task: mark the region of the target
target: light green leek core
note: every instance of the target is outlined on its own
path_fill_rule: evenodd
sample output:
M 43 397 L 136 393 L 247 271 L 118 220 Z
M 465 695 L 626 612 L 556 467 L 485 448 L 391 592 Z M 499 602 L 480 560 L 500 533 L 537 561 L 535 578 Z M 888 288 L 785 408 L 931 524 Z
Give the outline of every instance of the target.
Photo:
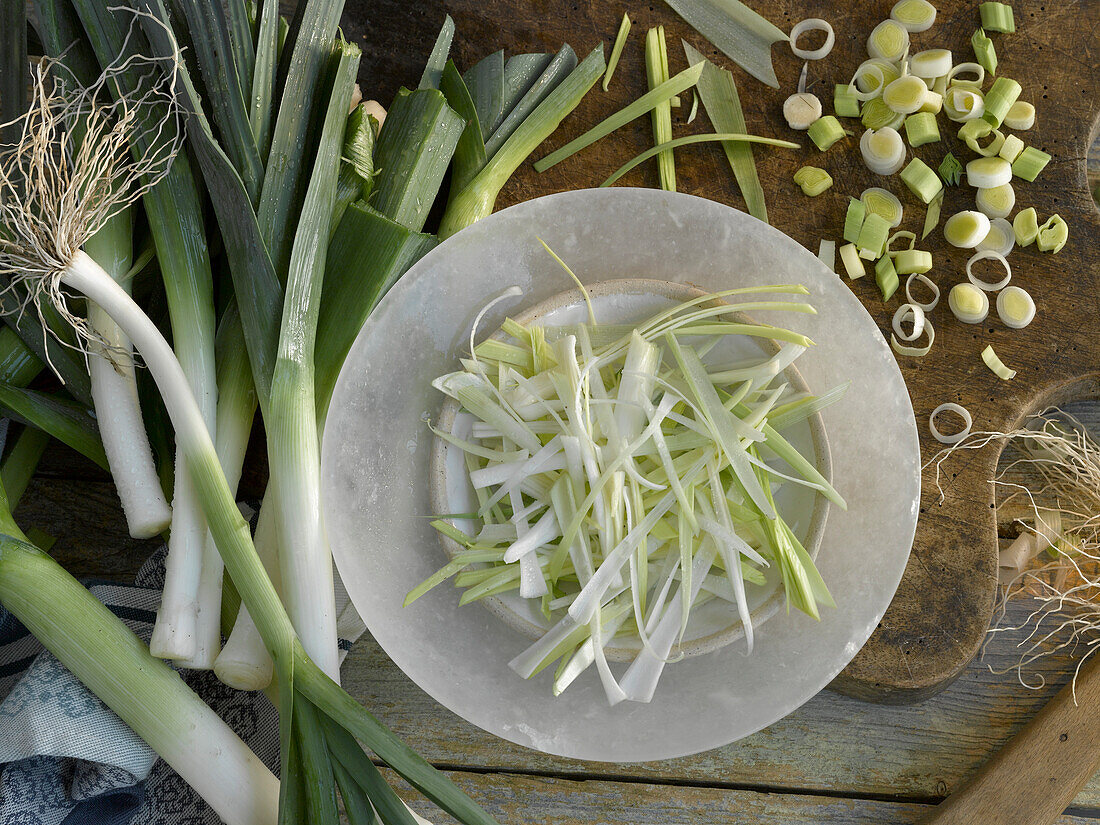
M 1051 155 L 1032 146 L 1026 146 L 1011 164 L 1011 170 L 1013 175 L 1026 181 L 1033 182 L 1051 160 Z

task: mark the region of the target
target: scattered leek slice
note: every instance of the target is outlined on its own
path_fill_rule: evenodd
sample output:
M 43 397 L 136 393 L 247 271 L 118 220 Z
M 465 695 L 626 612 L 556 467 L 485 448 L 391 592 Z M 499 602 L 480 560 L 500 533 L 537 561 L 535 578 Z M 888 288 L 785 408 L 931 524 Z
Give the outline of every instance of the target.
M 611 79 L 622 53 L 630 31 L 631 23 L 628 14 L 624 13 L 623 17 L 610 54 L 602 83 L 602 89 L 606 92 L 608 90 Z
M 946 76 L 946 82 L 949 87 L 955 87 L 980 91 L 985 79 L 985 68 L 978 63 L 964 62 L 952 67 Z M 959 78 L 963 73 L 974 73 L 974 78 Z
M 1030 129 L 1034 126 L 1036 114 L 1035 107 L 1030 103 L 1018 100 L 1010 108 L 1004 117 L 1003 125 L 1007 128 L 1019 131 L 1026 131 Z
M 996 75 L 997 61 L 996 51 L 993 42 L 986 34 L 983 28 L 978 28 L 970 40 L 977 62 L 991 75 Z
M 948 293 L 948 306 L 957 319 L 964 323 L 971 324 L 980 324 L 987 318 L 989 310 L 989 302 L 987 294 L 982 290 L 971 284 L 966 282 L 957 284 Z
M 1032 206 L 1018 212 L 1013 221 L 1013 229 L 1017 245 L 1026 247 L 1034 243 L 1038 236 L 1039 232 L 1036 210 Z
M 695 88 L 716 132 L 735 133 L 745 133 L 747 129 L 736 85 L 731 72 L 716 66 L 685 41 L 681 41 L 689 65 L 704 64 Z M 749 214 L 767 223 L 768 218 L 763 189 L 760 183 L 750 143 L 741 142 L 724 142 L 722 146 L 742 194 Z
M 1010 183 L 1014 174 L 1013 166 L 1002 158 L 994 156 L 992 157 L 984 157 L 968 162 L 966 166 L 967 183 L 971 186 L 980 189 L 984 188 L 989 189 Z
M 866 204 L 860 199 L 850 198 L 846 213 L 843 232 L 843 237 L 845 241 L 854 244 L 858 239 L 867 211 Z
M 790 40 L 785 33 L 738 0 L 664 0 L 670 7 L 717 48 L 751 75 L 772 88 L 780 88 L 772 64 L 770 51 L 772 43 Z
M 905 293 L 907 302 L 915 306 L 919 306 L 926 314 L 935 309 L 940 299 L 940 291 L 938 286 L 924 274 L 914 273 L 907 278 L 905 285 Z M 933 296 L 931 301 L 924 302 L 920 302 L 914 299 L 912 295 L 912 285 L 914 281 L 922 283 L 932 291 Z
M 868 260 L 876 260 L 885 253 L 890 226 L 886 220 L 880 215 L 872 213 L 866 216 L 856 244 L 861 253 L 868 252 Z
M 897 67 L 893 62 L 877 58 L 872 58 L 862 63 L 857 68 L 849 84 L 850 93 L 861 101 L 865 101 L 882 96 L 883 89 L 901 76 Z
M 870 58 L 878 58 L 893 62 L 897 62 L 901 60 L 909 49 L 910 41 L 909 32 L 905 26 L 892 18 L 881 22 L 872 31 L 867 42 L 867 50 Z
M 825 20 L 818 18 L 811 18 L 799 21 L 792 27 L 789 35 L 792 52 L 801 59 L 809 61 L 824 59 L 831 51 L 835 42 L 835 34 L 831 25 Z M 816 49 L 810 50 L 803 49 L 797 46 L 797 39 L 809 31 L 823 31 L 826 35 L 823 45 Z
M 1017 286 L 1009 286 L 998 294 L 996 305 L 998 315 L 1005 325 L 1013 329 L 1021 329 L 1029 325 L 1034 318 L 1036 311 L 1035 304 L 1029 293 Z
M 990 224 L 989 218 L 983 213 L 970 210 L 965 210 L 952 215 L 946 222 L 944 226 L 944 237 L 953 247 L 970 249 L 975 248 L 985 237 L 988 232 Z
M 931 200 L 927 207 L 924 225 L 922 230 L 921 239 L 926 238 L 938 225 L 941 213 L 945 190 L 941 188 L 940 192 Z
M 648 92 L 624 108 L 608 117 L 564 146 L 535 162 L 534 167 L 537 172 L 543 172 L 645 113 L 649 112 L 659 104 L 695 85 L 702 71 L 702 66 L 691 66 Z
M 863 263 L 859 255 L 859 251 L 854 243 L 849 243 L 840 247 L 839 253 L 846 272 L 850 280 L 855 280 L 861 278 L 867 274 Z
M 982 27 L 990 31 L 1005 33 L 1015 33 L 1014 17 L 1012 7 L 1000 2 L 984 2 L 979 5 Z
M 875 277 L 876 283 L 880 290 L 884 302 L 888 302 L 897 290 L 900 284 L 899 278 L 892 259 L 888 255 L 884 255 L 876 262 L 875 271 Z
M 897 354 L 912 357 L 924 357 L 929 353 L 934 343 L 935 337 L 935 332 L 934 327 L 931 321 L 926 319 L 923 331 L 927 334 L 927 344 L 922 347 L 918 346 L 914 347 L 908 346 L 899 341 L 895 334 L 891 331 L 891 347 Z
M 826 170 L 811 166 L 803 166 L 793 176 L 794 183 L 798 185 L 808 197 L 817 197 L 833 185 L 833 179 Z
M 801 131 L 805 131 L 822 116 L 822 105 L 820 101 L 815 95 L 805 92 L 801 92 L 790 96 L 784 101 L 783 108 L 784 118 L 790 128 Z
M 1011 164 L 1016 160 L 1025 147 L 1023 140 L 1015 135 L 1008 135 L 1005 139 L 998 154 L 1001 157 Z
M 835 115 L 847 117 L 860 117 L 860 109 L 859 100 L 853 92 L 850 85 L 846 84 L 836 84 L 834 88 L 834 93 L 833 102 Z
M 1051 217 L 1038 228 L 1037 241 L 1037 246 L 1040 251 L 1045 252 L 1057 253 L 1062 249 L 1068 240 L 1069 233 L 1068 226 L 1063 218 L 1056 214 Z
M 896 129 L 902 125 L 905 118 L 903 114 L 893 111 L 880 96 L 867 101 L 862 107 L 861 116 L 861 122 L 867 129 L 876 130 L 888 127 Z
M 941 443 L 948 445 L 956 444 L 962 441 L 969 435 L 973 423 L 972 416 L 966 408 L 954 402 L 947 402 L 936 407 L 929 416 L 929 428 L 934 438 Z M 955 433 L 945 434 L 938 429 L 935 422 L 938 415 L 945 412 L 952 412 L 960 416 L 963 421 L 963 427 Z
M 1006 258 L 1015 246 L 1015 236 L 1012 225 L 1003 217 L 995 217 L 990 222 L 990 228 L 986 236 L 979 244 L 977 248 L 980 251 L 995 251 Z
M 926 323 L 926 314 L 922 307 L 914 304 L 905 303 L 898 307 L 893 316 L 891 322 L 892 330 L 899 340 L 909 342 L 917 340 L 923 331 Z M 903 325 L 911 316 L 913 324 L 911 331 L 906 334 Z
M 959 130 L 958 135 L 972 151 L 983 157 L 997 156 L 1005 141 L 1005 136 L 983 119 L 967 120 Z M 993 135 L 989 142 L 984 147 L 979 143 L 980 139 Z
M 905 230 L 893 233 L 887 241 L 886 248 L 886 252 L 892 256 L 896 256 L 899 252 L 905 250 L 897 250 L 893 249 L 895 241 L 902 240 L 908 240 L 908 246 L 904 249 L 911 250 L 915 248 L 916 241 L 916 237 L 915 233 Z
M 1006 115 L 1017 101 L 1022 90 L 1020 85 L 1017 81 L 1004 77 L 998 77 L 984 98 L 984 111 L 982 115 L 983 119 L 995 128 L 1000 126 Z
M 820 118 L 810 125 L 807 131 L 809 137 L 820 151 L 826 151 L 847 134 L 835 116 L 829 115 Z
M 896 20 L 911 33 L 919 33 L 928 30 L 935 23 L 937 11 L 934 5 L 926 0 L 898 0 L 892 8 L 890 15 L 892 19 Z
M 981 355 L 983 361 L 990 370 L 1003 380 L 1010 380 L 1016 376 L 1016 371 L 1008 368 L 997 355 L 991 345 L 987 345 Z
M 985 103 L 983 95 L 979 90 L 966 88 L 956 85 L 948 88 L 943 103 L 943 108 L 949 119 L 956 122 L 961 122 L 982 117 L 985 109 Z
M 913 75 L 904 75 L 888 85 L 883 92 L 883 102 L 894 112 L 907 115 L 912 114 L 920 110 L 929 92 L 928 88 L 923 80 Z
M 914 148 L 927 144 L 940 141 L 941 137 L 936 118 L 934 114 L 929 112 L 918 112 L 907 116 L 904 125 L 909 145 Z
M 885 127 L 877 130 L 869 130 L 863 133 L 860 140 L 860 148 L 863 159 L 867 167 L 873 172 L 880 175 L 894 175 L 905 163 L 905 148 L 903 140 L 897 130 L 891 127 Z
M 987 292 L 995 292 L 1007 286 L 1012 276 L 1011 268 L 1005 257 L 996 251 L 987 249 L 976 252 L 966 263 L 966 273 L 969 281 L 975 286 Z M 995 260 L 999 262 L 1005 271 L 1004 278 L 994 284 L 982 280 L 973 273 L 973 265 L 982 260 Z
M 751 135 L 722 133 L 723 134 L 708 134 L 690 135 L 674 139 L 668 142 L 651 148 L 641 153 L 621 167 L 607 179 L 601 183 L 600 187 L 610 186 L 634 168 L 662 151 L 674 149 L 687 145 L 708 142 L 736 142 L 757 143 L 792 149 L 800 148 L 798 144 L 777 139 Z
M 928 204 L 943 190 L 943 184 L 938 175 L 922 161 L 918 158 L 913 158 L 901 173 L 901 178 L 913 194 L 917 196 L 923 203 Z
M 938 78 L 947 76 L 951 70 L 953 57 L 951 51 L 946 49 L 931 49 L 916 53 L 909 58 L 909 67 L 910 73 L 926 81 L 932 81 Z
M 908 249 L 899 251 L 894 257 L 894 264 L 898 275 L 924 274 L 932 269 L 933 261 L 931 253 L 925 250 Z
M 950 151 L 944 158 L 939 167 L 939 174 L 945 184 L 954 186 L 960 183 L 963 168 L 961 164 Z
M 818 258 L 827 266 L 829 270 L 835 272 L 836 268 L 836 242 L 831 240 L 822 239 L 819 244 Z
M 1051 159 L 1050 155 L 1032 146 L 1026 146 L 1010 165 L 1010 174 L 1030 182 L 1034 181 Z
M 892 229 L 900 225 L 904 214 L 902 205 L 897 196 L 885 189 L 875 187 L 864 190 L 859 199 L 863 204 L 868 214 L 877 214 L 883 217 Z
M 647 82 L 650 92 L 669 80 L 668 58 L 663 25 L 647 30 L 645 45 L 645 58 Z M 671 108 L 668 100 L 656 104 L 650 112 L 655 144 L 667 143 L 672 137 Z M 676 191 L 676 179 L 674 157 L 672 150 L 665 150 L 657 154 L 658 179 L 661 188 L 667 191 Z

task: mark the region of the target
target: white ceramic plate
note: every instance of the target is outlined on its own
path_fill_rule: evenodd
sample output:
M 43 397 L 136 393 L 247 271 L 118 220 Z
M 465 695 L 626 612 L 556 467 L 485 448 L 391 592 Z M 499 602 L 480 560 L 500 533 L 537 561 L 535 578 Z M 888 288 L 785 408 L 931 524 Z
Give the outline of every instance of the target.
M 443 705 L 474 724 L 518 744 L 567 757 L 622 762 L 670 758 L 721 746 L 761 729 L 797 708 L 831 681 L 874 631 L 898 584 L 911 548 L 919 501 L 919 449 L 913 412 L 900 371 L 879 329 L 843 282 L 797 243 L 748 215 L 711 201 L 658 190 L 615 188 L 554 194 L 501 211 L 455 236 L 427 255 L 388 293 L 360 333 L 340 376 L 328 416 L 322 451 L 324 514 L 334 556 L 352 600 L 374 637 L 411 679 Z M 819 391 L 851 380 L 847 396 L 823 414 L 831 449 L 834 484 L 850 504 L 846 512 L 831 508 L 817 564 L 839 604 L 817 622 L 799 613 L 779 614 L 761 627 L 751 657 L 737 643 L 667 668 L 652 703 L 608 706 L 595 673 L 587 673 L 559 697 L 551 696 L 548 673 L 524 682 L 506 664 L 528 641 L 479 605 L 458 606 L 458 591 L 446 584 L 407 608 L 400 606 L 406 592 L 440 567 L 444 557 L 430 521 L 429 474 L 433 437 L 423 421 L 438 414 L 443 399 L 429 386 L 432 378 L 455 368 L 475 316 L 490 298 L 517 284 L 525 296 L 499 303 L 484 321 L 484 329 L 571 286 L 559 267 L 537 243 L 542 237 L 586 283 L 638 276 L 692 283 L 709 290 L 793 282 L 807 285 L 817 316 L 754 312 L 756 320 L 795 328 L 818 342 L 797 363 L 808 384 Z

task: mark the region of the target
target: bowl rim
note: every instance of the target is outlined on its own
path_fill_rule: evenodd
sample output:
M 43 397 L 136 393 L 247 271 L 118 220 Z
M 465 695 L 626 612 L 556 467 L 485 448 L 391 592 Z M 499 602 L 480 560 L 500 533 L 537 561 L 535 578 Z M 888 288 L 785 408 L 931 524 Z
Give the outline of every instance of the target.
M 714 294 L 693 284 L 635 277 L 603 280 L 585 286 L 589 298 L 636 294 L 659 297 L 679 302 Z M 435 513 L 453 512 L 448 492 L 447 454 L 454 447 L 434 434 L 429 467 L 429 499 Z M 680 642 L 673 646 L 671 655 L 688 657 L 706 654 L 731 644 L 745 636 L 743 623 L 736 615 L 729 626 L 702 636 Z M 533 641 L 542 637 L 548 628 L 533 623 L 496 595 L 477 600 L 479 604 L 507 626 Z M 518 323 L 527 326 L 554 311 L 577 305 L 584 299 L 584 291 L 575 287 L 555 294 L 510 316 Z M 815 465 L 828 482 L 832 483 L 832 457 L 827 433 L 820 410 L 807 418 L 813 448 Z M 829 503 L 824 495 L 816 493 L 803 547 L 815 562 L 825 533 Z M 754 630 L 774 616 L 785 601 L 785 595 L 781 586 L 776 586 L 768 597 L 750 612 Z M 461 406 L 456 399 L 446 397 L 439 413 L 435 429 L 450 433 Z M 605 653 L 608 660 L 614 662 L 631 662 L 641 648 L 640 642 L 637 647 L 606 647 Z M 782 371 L 793 388 L 800 392 L 811 393 L 810 387 L 794 363 Z M 464 547 L 444 533 L 438 533 L 438 539 L 448 559 L 453 559 Z M 772 338 L 752 339 L 766 353 L 780 350 Z M 717 317 L 756 323 L 746 312 L 730 312 Z M 502 340 L 507 336 L 499 327 L 482 340 Z M 729 303 L 718 297 L 713 297 L 699 306 L 711 307 Z

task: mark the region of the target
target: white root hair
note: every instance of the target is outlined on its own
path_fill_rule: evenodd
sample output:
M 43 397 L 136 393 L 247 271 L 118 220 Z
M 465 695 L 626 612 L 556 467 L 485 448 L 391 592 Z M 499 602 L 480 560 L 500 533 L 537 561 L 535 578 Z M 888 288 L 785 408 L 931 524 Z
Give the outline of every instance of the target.
M 994 673 L 1014 672 L 1022 686 L 1038 690 L 1046 684 L 1042 674 L 1028 672 L 1038 660 L 1061 651 L 1077 657 L 1073 675 L 1074 695 L 1077 676 L 1084 663 L 1100 649 L 1100 448 L 1077 419 L 1054 407 L 1029 418 L 1025 427 L 1008 432 L 977 432 L 962 442 L 940 451 L 925 466 L 936 466 L 935 482 L 944 500 L 940 479 L 941 464 L 959 449 L 979 449 L 995 442 L 1014 445 L 1019 456 L 1005 463 L 991 483 L 997 488 L 1011 491 L 1002 504 L 1019 497 L 1026 499 L 1034 521 L 1023 528 L 1034 534 L 1037 556 L 1002 587 L 995 617 L 986 645 L 996 633 L 1024 634 L 1016 646 L 1021 651 L 1018 661 L 1006 668 L 989 668 Z M 1007 603 L 1014 598 L 1031 598 L 1035 608 L 1019 623 L 1006 622 Z M 1035 491 L 1007 479 L 1007 475 L 1022 467 L 1038 473 L 1044 481 Z
M 130 42 L 138 30 L 136 15 L 120 53 L 125 56 L 108 66 L 90 86 L 82 86 L 60 60 L 43 58 L 34 66 L 31 107 L 23 116 L 8 124 L 19 136 L 14 144 L 0 144 L 0 276 L 7 282 L 3 291 L 13 296 L 20 313 L 32 306 L 41 314 L 43 299 L 54 305 L 85 342 L 96 338 L 86 320 L 69 309 L 61 283 L 61 276 L 85 242 L 110 220 L 140 198 L 163 178 L 185 141 L 184 125 L 174 92 L 179 64 L 148 57 L 132 53 Z

